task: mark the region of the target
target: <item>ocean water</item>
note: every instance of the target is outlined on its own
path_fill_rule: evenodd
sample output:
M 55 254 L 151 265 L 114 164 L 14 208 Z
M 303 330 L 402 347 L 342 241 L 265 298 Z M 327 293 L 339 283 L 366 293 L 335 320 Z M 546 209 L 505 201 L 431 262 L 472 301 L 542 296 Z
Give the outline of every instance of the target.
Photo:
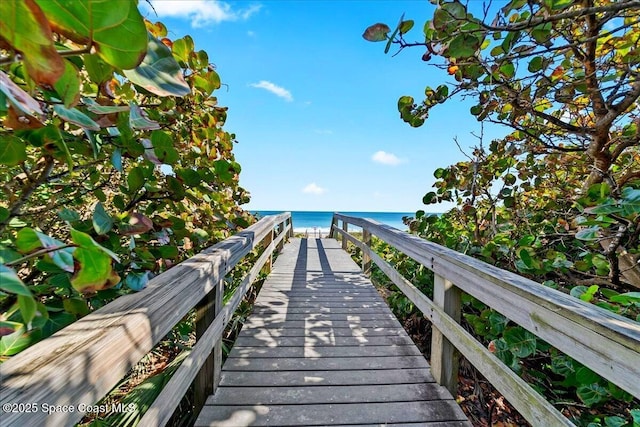
M 330 211 L 291 211 L 294 231 L 299 233 L 303 232 L 327 234 L 330 230 L 332 217 L 334 212 Z M 415 212 L 339 212 L 345 215 L 372 219 L 391 226 L 400 230 L 406 231 L 409 228 L 403 224 L 402 218 L 406 216 L 411 217 L 415 217 Z M 251 211 L 261 217 L 281 213 L 284 211 Z M 350 226 L 350 230 L 357 230 L 356 226 Z

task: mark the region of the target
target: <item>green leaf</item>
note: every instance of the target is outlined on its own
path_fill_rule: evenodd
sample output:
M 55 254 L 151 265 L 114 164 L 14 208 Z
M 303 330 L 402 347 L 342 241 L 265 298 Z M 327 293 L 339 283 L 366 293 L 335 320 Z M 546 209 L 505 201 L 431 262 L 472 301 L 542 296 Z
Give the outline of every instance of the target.
M 519 257 L 528 268 L 536 268 L 536 264 L 531 255 L 528 249 L 524 248 L 522 248 L 518 253 Z
M 509 346 L 510 351 L 518 358 L 525 358 L 535 353 L 536 349 L 536 336 L 520 327 L 515 327 L 506 329 L 503 337 Z
M 387 39 L 387 35 L 390 31 L 390 28 L 386 24 L 380 23 L 376 23 L 376 24 L 369 26 L 365 31 L 362 36 L 366 41 L 374 42 L 383 41 Z
M 187 35 L 185 37 L 178 39 L 173 42 L 172 48 L 172 52 L 175 57 L 181 62 L 185 65 L 189 62 L 189 59 L 195 48 L 193 40 L 191 36 Z
M 143 187 L 145 181 L 144 176 L 142 169 L 138 165 L 137 167 L 132 168 L 127 177 L 127 181 L 130 195 L 134 194 Z
M 27 296 L 23 295 L 18 295 L 18 304 L 23 322 L 30 328 L 30 325 L 34 318 L 36 314 L 37 305 L 35 300 L 32 295 Z
M 534 57 L 529 63 L 528 67 L 528 71 L 532 73 L 535 73 L 541 70 L 542 70 L 544 61 L 543 57 L 539 56 L 540 57 Z
M 33 298 L 31 292 L 18 276 L 14 270 L 4 265 L 0 264 L 0 290 L 9 293 Z
M 76 315 L 83 316 L 89 314 L 90 310 L 85 299 L 77 298 L 71 298 L 63 300 L 63 306 L 66 312 Z
M 94 54 L 88 54 L 83 56 L 85 68 L 89 75 L 90 79 L 98 85 L 111 79 L 114 71 L 113 67 L 108 64 L 101 59 L 98 55 Z
M 17 252 L 12 249 L 8 248 L 0 243 L 0 264 L 5 264 L 10 263 L 22 257 L 21 256 L 18 252 Z
M 113 152 L 111 158 L 111 162 L 114 168 L 115 169 L 119 172 L 123 172 L 122 156 L 122 152 L 120 148 L 116 148 Z
M 53 86 L 66 69 L 62 57 L 58 54 L 54 44 L 52 33 L 46 18 L 42 11 L 33 0 L 23 0 L 21 1 L 0 1 L 0 36 L 24 57 L 24 63 L 28 73 L 39 84 Z
M 97 53 L 105 62 L 121 69 L 128 69 L 136 67 L 140 62 L 147 48 L 147 31 L 142 17 L 139 12 L 135 1 L 121 1 L 116 8 L 111 0 L 66 1 L 62 0 L 36 0 L 48 19 L 66 36 L 72 40 L 82 44 L 91 42 Z
M 468 58 L 474 56 L 476 52 L 480 47 L 483 42 L 473 35 L 467 34 L 461 34 L 456 37 L 449 43 L 447 53 L 450 57 L 455 58 Z
M 215 90 L 220 88 L 221 84 L 219 75 L 214 71 L 212 70 L 207 72 L 196 75 L 194 79 L 194 86 L 204 92 L 207 97 Z
M 28 254 L 42 247 L 42 244 L 36 233 L 34 229 L 28 228 L 22 228 L 18 233 L 16 239 L 16 246 L 19 251 L 24 254 Z
M 18 233 L 16 240 L 16 246 L 20 252 L 27 254 L 31 253 L 37 249 L 44 248 L 52 250 L 45 256 L 51 258 L 51 261 L 64 270 L 69 272 L 73 272 L 73 248 L 65 248 L 54 250 L 53 249 L 59 248 L 65 246 L 63 243 L 45 234 L 36 231 L 30 228 L 23 228 Z
M 592 241 L 597 240 L 599 239 L 599 235 L 600 227 L 598 226 L 595 226 L 587 228 L 578 231 L 575 236 L 577 239 L 587 241 Z
M 594 384 L 584 385 L 577 388 L 576 392 L 580 400 L 586 405 L 590 407 L 598 403 L 601 403 L 609 398 L 609 393 L 605 388 L 598 384 Z
M 98 202 L 95 207 L 92 219 L 94 229 L 98 235 L 102 235 L 106 234 L 113 228 L 114 222 L 113 220 L 105 210 L 102 203 Z
M 576 370 L 576 378 L 580 383 L 584 384 L 588 384 L 597 383 L 601 381 L 601 377 L 590 369 L 586 367 L 582 367 Z
M 178 248 L 174 246 L 160 246 L 152 249 L 152 252 L 156 258 L 173 259 L 178 258 L 179 254 Z
M 130 272 L 127 276 L 125 280 L 125 284 L 131 289 L 135 291 L 140 291 L 144 289 L 149 281 L 149 271 L 145 272 Z
M 70 109 L 65 107 L 61 105 L 55 105 L 53 108 L 56 113 L 63 119 L 68 122 L 72 123 L 80 127 L 91 130 L 98 131 L 100 130 L 100 126 L 88 116 L 79 110 L 75 108 Z
M 58 217 L 62 220 L 68 222 L 73 222 L 78 221 L 80 220 L 80 216 L 76 211 L 66 208 L 64 208 L 58 212 Z
M 41 334 L 40 330 L 32 330 L 26 333 L 24 327 L 19 327 L 14 333 L 0 337 L 0 355 L 5 356 L 10 356 L 15 355 L 39 340 L 41 338 Z
M 414 21 L 412 20 L 405 20 L 407 21 L 403 21 L 400 23 L 399 30 L 400 34 L 405 34 L 409 32 L 413 27 L 414 25 Z
M 72 241 L 78 246 L 87 249 L 94 249 L 102 251 L 108 255 L 117 262 L 120 262 L 119 257 L 113 252 L 97 243 L 90 235 L 72 228 L 70 232 L 71 233 Z
M 622 304 L 640 303 L 640 292 L 627 292 L 627 293 L 611 296 L 610 301 Z
M 546 4 L 550 4 L 551 9 L 554 10 L 561 10 L 566 8 L 574 4 L 574 0 L 551 0 L 546 2 L 548 3 Z
M 92 98 L 83 97 L 83 102 L 89 111 L 96 114 L 111 114 L 121 112 L 125 112 L 130 110 L 130 106 L 125 106 L 101 105 L 95 102 Z
M 154 131 L 151 135 L 151 140 L 155 154 L 161 162 L 170 165 L 175 164 L 179 160 L 180 156 L 177 150 L 173 146 L 173 140 L 167 133 L 160 131 Z
M 200 184 L 201 180 L 200 174 L 196 171 L 192 169 L 187 168 L 181 169 L 175 169 L 176 176 L 183 181 L 186 186 L 190 187 L 194 187 Z
M 11 215 L 9 210 L 7 208 L 0 206 L 0 223 L 2 223 L 6 221 L 10 216 Z
M 74 322 L 76 320 L 76 316 L 65 312 L 50 314 L 49 319 L 45 325 L 42 330 L 44 336 L 49 336 Z
M 54 88 L 66 108 L 70 108 L 76 105 L 80 98 L 80 87 L 81 83 L 78 70 L 74 64 L 70 60 L 65 60 L 65 69 L 63 75 L 58 79 L 54 85 Z
M 16 136 L 3 134 L 4 135 L 0 135 L 0 163 L 9 166 L 14 166 L 23 162 L 27 159 L 26 148 L 26 143 Z
M 531 32 L 531 35 L 537 43 L 543 44 L 550 40 L 551 36 L 552 24 L 549 22 L 536 26 Z
M 640 409 L 633 409 L 629 411 L 632 417 L 634 425 L 633 427 L 640 427 Z
M 610 417 L 605 417 L 605 425 L 608 427 L 622 427 L 626 425 L 627 423 L 625 419 L 621 417 L 617 416 L 608 416 Z
M 181 97 L 189 94 L 191 91 L 189 86 L 184 79 L 182 70 L 174 58 L 169 48 L 155 38 L 149 35 L 147 54 L 139 66 L 132 70 L 125 70 L 124 73 L 127 78 L 137 85 L 158 96 L 176 96 Z

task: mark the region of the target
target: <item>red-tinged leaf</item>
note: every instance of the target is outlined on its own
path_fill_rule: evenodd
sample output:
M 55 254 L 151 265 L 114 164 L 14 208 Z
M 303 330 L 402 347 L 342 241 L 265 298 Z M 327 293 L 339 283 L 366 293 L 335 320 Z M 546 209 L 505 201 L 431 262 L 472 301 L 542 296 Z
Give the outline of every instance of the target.
M 128 225 L 124 227 L 123 234 L 127 235 L 131 235 L 142 234 L 152 229 L 153 229 L 153 222 L 147 217 L 139 213 L 133 213 L 130 218 Z
M 22 54 L 24 58 L 24 63 L 28 73 L 37 83 L 49 86 L 53 86 L 64 71 L 65 67 L 62 57 L 56 51 L 51 30 L 47 19 L 41 9 L 34 0 L 23 0 L 19 1 L 0 1 L 0 36 L 6 40 L 14 49 Z
M 8 129 L 19 130 L 29 130 L 38 129 L 44 127 L 44 124 L 34 116 L 29 115 L 13 107 L 13 105 L 10 105 L 7 111 L 7 116 L 3 123 L 4 127 Z
M 387 35 L 390 31 L 390 27 L 385 24 L 381 23 L 377 23 L 372 25 L 367 28 L 363 34 L 363 38 L 368 41 L 373 42 L 384 41 L 387 39 Z
M 54 30 L 81 44 L 91 43 L 100 57 L 109 64 L 121 69 L 130 69 L 136 67 L 145 55 L 147 44 L 147 31 L 142 17 L 139 12 L 135 1 L 118 1 L 116 7 L 111 0 L 92 0 L 78 1 L 56 0 L 36 0 L 51 23 Z
M 559 66 L 552 72 L 551 77 L 552 81 L 555 81 L 562 77 L 564 74 L 564 68 L 561 66 Z
M 11 104 L 21 111 L 31 116 L 44 116 L 44 114 L 40 107 L 40 104 L 26 92 L 13 82 L 4 72 L 0 71 L 0 91 L 6 95 Z
M 108 254 L 98 250 L 82 248 L 77 248 L 74 254 L 74 258 L 78 261 L 74 276 L 70 279 L 72 285 L 79 293 L 88 294 L 112 287 L 119 282 L 120 278 L 112 269 L 112 261 Z
M 166 37 L 168 32 L 166 27 L 163 23 L 159 22 L 157 22 L 153 23 L 149 21 L 145 21 L 145 24 L 148 31 L 155 37 L 159 38 Z

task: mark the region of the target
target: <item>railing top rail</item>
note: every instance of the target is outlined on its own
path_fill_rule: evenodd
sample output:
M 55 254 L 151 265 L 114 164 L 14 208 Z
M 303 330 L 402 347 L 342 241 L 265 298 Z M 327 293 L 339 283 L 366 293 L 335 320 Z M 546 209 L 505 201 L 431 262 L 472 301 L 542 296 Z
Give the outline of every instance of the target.
M 542 301 L 550 299 L 552 303 L 574 311 L 581 317 L 589 316 L 595 311 L 604 316 L 607 320 L 603 326 L 608 337 L 614 339 L 619 338 L 621 344 L 627 343 L 630 348 L 640 351 L 640 324 L 611 312 L 583 301 L 559 291 L 544 286 L 539 283 L 509 271 L 504 270 L 477 259 L 397 229 L 393 227 L 371 219 L 354 217 L 336 213 L 336 218 L 368 230 L 374 235 L 395 247 L 416 261 L 424 265 L 432 270 L 437 269 L 439 260 L 446 260 L 462 270 L 489 277 L 494 284 L 504 286 L 523 293 L 538 297 Z M 613 330 L 615 337 L 609 335 Z
M 140 292 L 123 296 L 77 321 L 0 365 L 0 398 L 3 403 L 19 403 L 36 402 L 40 404 L 73 406 L 77 409 L 80 404 L 93 405 L 113 388 L 139 360 L 183 318 L 239 261 L 262 241 L 278 225 L 290 218 L 290 212 L 266 217 L 244 230 L 208 248 L 150 280 L 148 286 Z M 68 423 L 70 414 L 60 414 L 60 420 Z

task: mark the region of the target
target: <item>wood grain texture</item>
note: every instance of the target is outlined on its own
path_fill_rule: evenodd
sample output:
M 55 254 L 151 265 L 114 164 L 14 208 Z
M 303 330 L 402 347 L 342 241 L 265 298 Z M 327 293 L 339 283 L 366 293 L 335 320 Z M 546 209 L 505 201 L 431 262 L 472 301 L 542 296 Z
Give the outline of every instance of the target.
M 435 384 L 427 362 L 365 276 L 335 240 L 313 239 L 293 239 L 279 256 L 256 301 L 253 313 L 247 321 L 224 365 L 219 389 L 207 402 L 195 425 L 306 425 L 416 423 L 446 422 L 450 425 L 470 425 L 446 388 Z

